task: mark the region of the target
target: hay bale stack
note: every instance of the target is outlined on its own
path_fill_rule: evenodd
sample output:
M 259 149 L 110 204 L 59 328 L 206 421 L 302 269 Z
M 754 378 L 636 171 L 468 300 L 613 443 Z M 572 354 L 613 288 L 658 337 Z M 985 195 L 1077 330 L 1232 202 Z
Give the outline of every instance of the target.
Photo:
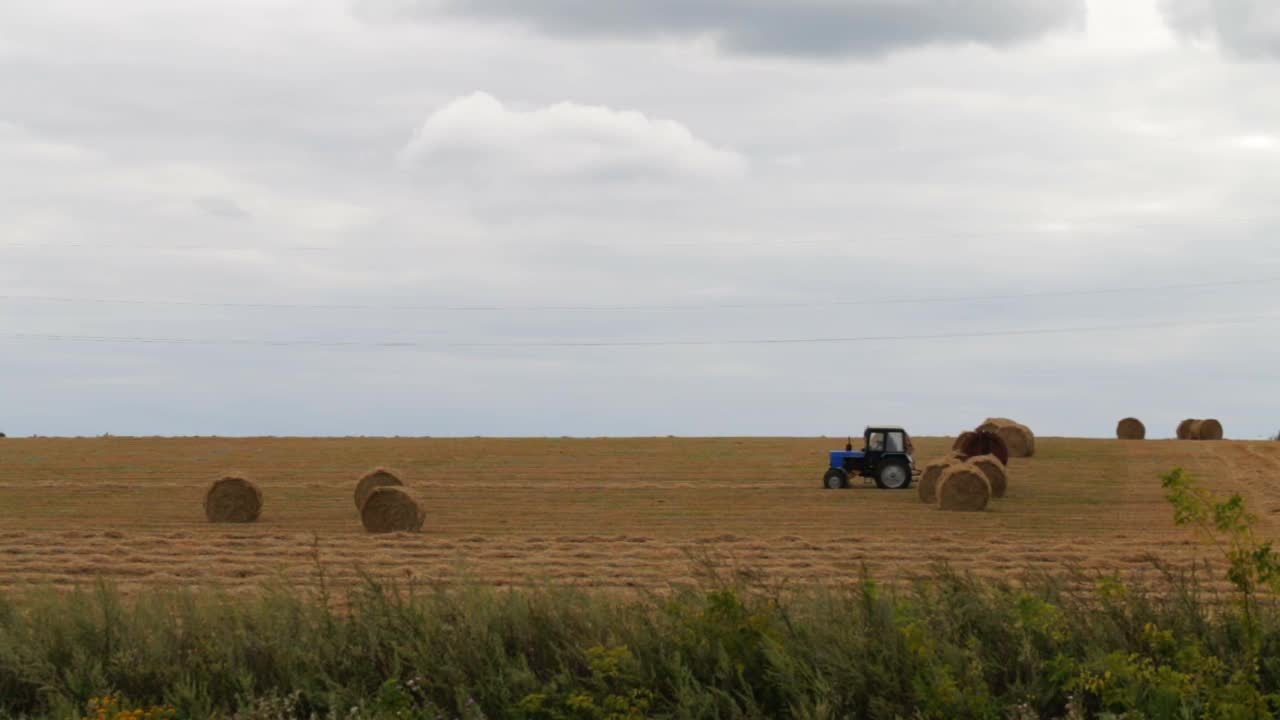
M 1196 420 L 1194 419 L 1185 419 L 1177 425 L 1176 435 L 1177 439 L 1184 440 L 1194 439 L 1191 433 L 1192 427 Z
M 918 496 L 922 502 L 932 504 L 936 502 L 938 482 L 943 472 L 958 461 L 953 457 L 949 456 L 933 461 L 926 465 L 917 483 Z
M 367 500 L 374 491 L 383 487 L 402 487 L 403 483 L 395 472 L 386 468 L 379 467 L 364 475 L 358 482 L 354 492 L 354 500 L 357 510 L 361 510 Z
M 952 465 L 943 472 L 939 480 L 937 492 L 937 502 L 939 509 L 950 511 L 979 512 L 986 509 L 992 496 L 991 487 L 985 475 L 975 466 L 966 463 Z
M 968 458 L 990 455 L 997 457 L 1002 464 L 1008 464 L 1010 453 L 1008 446 L 1004 440 L 998 433 L 985 431 L 967 433 L 966 443 L 959 448 L 959 452 Z
M 977 428 L 977 432 L 991 432 L 999 435 L 1006 445 L 1009 457 L 1030 457 L 1034 455 L 1035 449 L 1035 436 L 1029 427 L 1007 418 L 990 418 Z
M 969 463 L 979 469 L 986 478 L 990 487 L 992 498 L 1003 498 L 1007 495 L 1008 479 L 1007 473 L 1004 463 L 1000 462 L 999 458 L 993 455 L 986 455 L 969 459 Z
M 256 522 L 260 517 L 263 501 L 262 493 L 253 482 L 238 476 L 228 476 L 214 482 L 207 491 L 204 502 L 205 515 L 209 522 L 218 523 L 245 523 Z
M 420 530 L 425 522 L 425 515 L 418 502 L 401 487 L 388 485 L 374 488 L 367 497 L 361 509 L 361 521 L 366 531 L 372 533 L 409 532 Z
M 1224 436 L 1224 430 L 1221 422 L 1215 419 L 1200 420 L 1198 426 L 1197 439 L 1211 441 L 1222 440 Z
M 1117 438 L 1123 440 L 1144 440 L 1146 432 L 1144 424 L 1139 420 L 1132 417 L 1122 419 L 1118 424 L 1116 430 Z

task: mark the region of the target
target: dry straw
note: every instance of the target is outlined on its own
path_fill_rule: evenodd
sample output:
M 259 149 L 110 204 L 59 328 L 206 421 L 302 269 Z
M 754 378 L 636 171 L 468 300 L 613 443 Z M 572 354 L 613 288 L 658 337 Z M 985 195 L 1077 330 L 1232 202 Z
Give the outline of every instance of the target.
M 940 509 L 950 511 L 979 512 L 986 509 L 992 496 L 991 487 L 985 475 L 976 467 L 970 464 L 957 464 L 949 467 L 943 472 L 939 481 L 937 493 L 937 502 Z
M 220 523 L 248 523 L 257 521 L 260 517 L 263 500 L 262 494 L 255 484 L 245 478 L 236 476 L 228 476 L 214 482 L 207 491 L 204 502 L 205 513 L 209 522 Z
M 995 455 L 986 455 L 970 458 L 969 463 L 979 469 L 986 478 L 990 487 L 992 498 L 1002 498 L 1006 496 L 1008 485 L 1008 477 L 1005 465 Z
M 400 487 L 390 486 L 376 487 L 369 495 L 361 508 L 361 518 L 364 528 L 371 533 L 409 532 L 420 530 L 425 522 L 425 515 L 417 501 Z
M 1138 418 L 1129 417 L 1119 421 L 1116 431 L 1117 438 L 1123 440 L 1144 440 L 1146 435 L 1145 425 Z
M 404 485 L 396 473 L 386 468 L 379 467 L 364 475 L 358 482 L 354 492 L 354 500 L 357 510 L 362 509 L 367 499 L 376 489 L 384 487 L 398 487 Z
M 922 502 L 932 504 L 936 502 L 938 482 L 943 472 L 957 460 L 952 457 L 947 457 L 928 463 L 924 468 L 917 484 L 918 496 Z

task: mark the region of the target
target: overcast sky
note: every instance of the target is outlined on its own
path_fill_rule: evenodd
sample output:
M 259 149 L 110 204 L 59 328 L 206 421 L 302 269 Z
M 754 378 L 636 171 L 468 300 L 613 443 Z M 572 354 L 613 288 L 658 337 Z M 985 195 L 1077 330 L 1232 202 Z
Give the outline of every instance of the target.
M 1106 436 L 1126 414 L 1143 418 L 1152 436 L 1169 437 L 1182 417 L 1219 416 L 1232 437 L 1256 438 L 1280 428 L 1280 6 L 1271 0 L 344 0 L 7 0 L 0 4 L 0 431 L 18 435 L 667 435 L 843 435 L 871 422 L 901 423 L 918 434 L 951 434 L 993 415 L 1018 417 L 1043 435 Z

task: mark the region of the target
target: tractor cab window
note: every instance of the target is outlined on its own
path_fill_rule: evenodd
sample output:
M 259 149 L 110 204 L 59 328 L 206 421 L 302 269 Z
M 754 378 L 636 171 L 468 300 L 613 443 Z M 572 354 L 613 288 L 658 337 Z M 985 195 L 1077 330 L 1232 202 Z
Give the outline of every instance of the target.
M 898 453 L 905 452 L 904 446 L 905 446 L 903 434 L 899 432 L 892 432 L 887 434 L 885 452 Z
M 868 438 L 868 451 L 879 452 L 884 451 L 885 437 L 883 433 L 871 433 Z

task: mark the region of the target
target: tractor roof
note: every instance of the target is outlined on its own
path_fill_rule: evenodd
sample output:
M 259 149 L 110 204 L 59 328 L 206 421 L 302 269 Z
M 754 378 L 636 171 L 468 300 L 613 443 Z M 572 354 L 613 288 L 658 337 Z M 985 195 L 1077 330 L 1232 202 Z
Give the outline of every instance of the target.
M 903 427 L 894 425 L 868 425 L 865 431 L 899 431 L 906 432 Z

